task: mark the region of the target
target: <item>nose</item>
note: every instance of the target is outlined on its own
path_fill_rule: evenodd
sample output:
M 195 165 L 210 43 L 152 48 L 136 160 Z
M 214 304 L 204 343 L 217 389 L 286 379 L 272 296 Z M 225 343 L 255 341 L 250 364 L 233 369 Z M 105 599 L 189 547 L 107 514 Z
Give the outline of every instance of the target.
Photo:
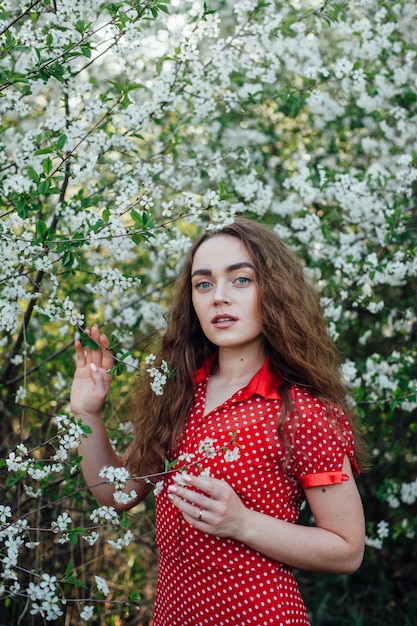
M 215 287 L 213 297 L 214 304 L 217 306 L 221 304 L 230 304 L 230 295 L 227 283 L 224 281 L 218 281 Z

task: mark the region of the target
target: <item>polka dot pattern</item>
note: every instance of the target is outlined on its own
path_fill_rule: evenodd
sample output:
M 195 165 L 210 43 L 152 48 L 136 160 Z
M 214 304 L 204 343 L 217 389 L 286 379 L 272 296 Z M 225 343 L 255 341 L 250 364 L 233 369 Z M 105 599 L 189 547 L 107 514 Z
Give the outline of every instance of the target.
M 293 523 L 298 519 L 301 505 L 305 498 L 301 483 L 310 476 L 319 474 L 323 485 L 333 482 L 335 473 L 340 473 L 346 453 L 354 462 L 352 433 L 344 416 L 336 411 L 329 417 L 326 407 L 303 388 L 293 388 L 294 410 L 285 424 L 292 451 L 291 459 L 284 472 L 285 448 L 278 434 L 277 423 L 282 401 L 277 391 L 279 381 L 267 362 L 247 387 L 239 391 L 223 404 L 204 416 L 207 375 L 196 386 L 195 401 L 181 439 L 170 457 L 188 459 L 188 472 L 198 474 L 203 472 L 228 482 L 235 490 L 246 506 L 265 514 Z M 173 479 L 172 474 L 165 479 L 164 489 L 156 499 L 157 543 L 160 553 L 160 562 L 154 620 L 154 626 L 211 626 L 262 624 L 309 626 L 308 616 L 291 568 L 273 560 L 232 539 L 215 537 L 195 529 L 185 521 L 175 506 L 167 499 L 167 488 Z M 239 456 L 228 457 L 225 451 L 239 445 Z M 209 453 L 202 453 L 201 441 L 210 443 Z
M 154 622 L 154 626 L 225 626 L 229 625 L 242 626 L 255 625 L 259 626 L 276 625 L 309 626 L 309 621 L 295 580 L 291 577 L 286 578 L 271 572 L 258 572 L 230 570 L 220 571 L 213 567 L 205 568 L 192 566 L 178 558 L 161 554 Z

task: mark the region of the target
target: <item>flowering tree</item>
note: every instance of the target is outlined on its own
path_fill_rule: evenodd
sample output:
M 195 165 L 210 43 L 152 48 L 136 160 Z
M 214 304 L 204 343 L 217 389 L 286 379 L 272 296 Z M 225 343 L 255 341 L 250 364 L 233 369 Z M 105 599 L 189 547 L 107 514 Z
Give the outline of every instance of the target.
M 416 309 L 417 242 L 416 231 L 417 128 L 416 5 L 411 1 L 328 0 L 183 2 L 162 0 L 4 0 L 0 5 L 0 195 L 1 449 L 3 481 L 0 515 L 2 619 L 8 623 L 79 623 L 141 605 L 142 566 L 114 571 L 116 555 L 124 549 L 136 564 L 132 541 L 143 543 L 151 527 L 147 506 L 121 517 L 105 507 L 96 508 L 84 485 L 74 451 L 87 429 L 69 415 L 68 399 L 73 367 L 72 342 L 75 333 L 87 341 L 85 327 L 99 321 L 111 337 L 116 357 L 115 380 L 105 416 L 117 450 L 126 448 L 131 428 L 122 419 L 124 397 L 138 368 L 152 369 L 155 393 L 163 393 L 164 372 L 152 367 L 152 346 L 163 325 L 163 315 L 177 266 L 195 234 L 205 227 L 216 228 L 239 212 L 269 224 L 305 260 L 306 270 L 319 290 L 330 329 L 345 359 L 344 372 L 363 420 L 373 458 L 372 470 L 360 480 L 368 521 L 368 552 L 363 570 L 350 582 L 359 600 L 372 598 L 372 608 L 335 606 L 336 619 L 324 602 L 332 585 L 346 593 L 345 581 L 306 578 L 305 591 L 315 624 L 356 623 L 376 624 L 410 614 L 417 604 L 415 591 L 407 581 L 415 550 L 417 482 Z M 124 478 L 106 469 L 102 478 L 123 485 Z M 369 586 L 368 577 L 379 575 L 379 590 Z M 134 533 L 140 519 L 142 540 Z

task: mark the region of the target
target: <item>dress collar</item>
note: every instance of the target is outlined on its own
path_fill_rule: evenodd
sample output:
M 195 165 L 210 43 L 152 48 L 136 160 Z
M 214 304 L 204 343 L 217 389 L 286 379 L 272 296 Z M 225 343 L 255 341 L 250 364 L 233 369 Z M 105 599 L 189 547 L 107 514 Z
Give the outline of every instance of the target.
M 278 389 L 282 382 L 282 378 L 273 367 L 269 359 L 267 357 L 264 364 L 252 378 L 247 385 L 238 392 L 239 396 L 239 400 L 244 400 L 254 395 L 259 395 L 269 399 L 275 400 L 281 398 Z M 194 383 L 196 387 L 210 375 L 217 360 L 217 353 L 205 360 L 200 368 L 194 373 Z

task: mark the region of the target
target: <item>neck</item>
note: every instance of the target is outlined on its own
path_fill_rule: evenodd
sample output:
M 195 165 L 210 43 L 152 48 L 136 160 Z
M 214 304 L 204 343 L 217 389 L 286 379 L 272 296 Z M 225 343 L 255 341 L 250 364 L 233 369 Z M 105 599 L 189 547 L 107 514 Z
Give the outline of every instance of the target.
M 224 348 L 219 348 L 218 363 L 215 375 L 223 384 L 233 386 L 239 383 L 248 383 L 253 376 L 263 365 L 266 357 L 264 346 L 261 345 L 252 350 L 236 350 Z

